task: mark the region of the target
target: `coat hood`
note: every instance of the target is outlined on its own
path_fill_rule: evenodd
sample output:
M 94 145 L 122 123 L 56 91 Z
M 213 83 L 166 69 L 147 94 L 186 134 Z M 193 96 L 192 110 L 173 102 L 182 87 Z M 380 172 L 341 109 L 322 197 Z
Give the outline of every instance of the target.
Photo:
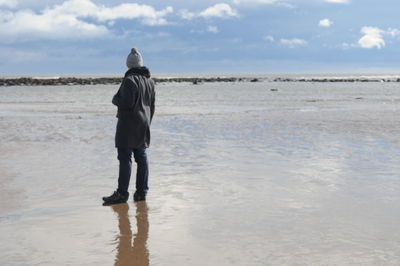
M 129 76 L 130 75 L 140 75 L 144 76 L 148 78 L 150 78 L 151 75 L 149 69 L 147 67 L 143 66 L 144 67 L 135 67 L 131 68 L 125 73 L 125 77 Z

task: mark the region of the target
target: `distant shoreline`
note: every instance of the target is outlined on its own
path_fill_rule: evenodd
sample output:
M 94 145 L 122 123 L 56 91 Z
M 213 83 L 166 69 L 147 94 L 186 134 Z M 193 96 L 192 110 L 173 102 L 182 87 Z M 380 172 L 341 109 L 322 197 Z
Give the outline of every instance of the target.
M 196 84 L 215 82 L 400 82 L 400 76 L 390 77 L 385 77 L 373 76 L 371 77 L 272 77 L 268 78 L 246 77 L 153 77 L 153 80 L 157 83 L 183 83 L 181 82 Z M 123 78 L 119 77 L 83 77 L 85 78 L 77 77 L 52 77 L 46 78 L 36 77 L 20 77 L 18 78 L 0 78 L 0 86 L 46 86 L 53 85 L 51 86 L 64 85 L 81 85 L 120 84 Z

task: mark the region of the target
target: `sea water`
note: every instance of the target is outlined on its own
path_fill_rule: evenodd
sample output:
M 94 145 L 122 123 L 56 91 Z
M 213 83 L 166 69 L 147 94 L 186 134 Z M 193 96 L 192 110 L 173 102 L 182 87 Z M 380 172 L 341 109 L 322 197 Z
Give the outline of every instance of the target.
M 156 112 L 152 126 L 151 146 L 148 152 L 150 167 L 150 189 L 147 202 L 122 204 L 112 207 L 102 207 L 101 197 L 112 193 L 117 183 L 118 164 L 114 140 L 116 108 L 111 104 L 111 98 L 119 87 L 114 85 L 78 86 L 0 87 L 0 265 L 123 265 L 129 262 L 133 265 L 398 265 L 400 258 L 400 123 L 400 83 L 282 83 L 266 82 L 208 83 L 201 84 L 177 83 L 157 84 Z M 133 173 L 130 192 L 134 190 L 135 179 Z

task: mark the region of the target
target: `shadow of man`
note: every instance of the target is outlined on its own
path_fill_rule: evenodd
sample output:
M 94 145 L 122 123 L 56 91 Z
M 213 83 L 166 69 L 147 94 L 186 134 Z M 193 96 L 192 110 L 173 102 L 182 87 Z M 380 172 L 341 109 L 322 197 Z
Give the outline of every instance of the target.
M 147 248 L 147 243 L 149 226 L 148 219 L 148 209 L 145 201 L 142 201 L 135 204 L 136 208 L 136 217 L 137 233 L 133 236 L 128 212 L 130 206 L 126 203 L 113 205 L 111 206 L 114 212 L 118 214 L 119 229 L 119 233 L 116 238 L 118 241 L 117 250 L 117 254 L 115 262 L 115 266 L 124 266 L 128 265 L 141 266 L 149 266 L 149 252 Z M 133 243 L 131 242 L 133 237 Z

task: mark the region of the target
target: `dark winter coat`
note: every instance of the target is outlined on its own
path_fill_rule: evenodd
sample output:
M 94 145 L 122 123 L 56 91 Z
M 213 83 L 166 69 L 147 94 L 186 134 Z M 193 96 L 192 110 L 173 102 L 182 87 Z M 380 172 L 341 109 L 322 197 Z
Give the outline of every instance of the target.
M 150 126 L 155 110 L 155 92 L 154 83 L 150 76 L 149 70 L 145 67 L 140 67 L 138 68 L 132 68 L 127 71 L 118 91 L 112 99 L 112 103 L 118 107 L 118 111 L 117 115 L 118 119 L 115 138 L 115 146 L 117 147 L 130 148 L 149 147 L 150 143 Z

